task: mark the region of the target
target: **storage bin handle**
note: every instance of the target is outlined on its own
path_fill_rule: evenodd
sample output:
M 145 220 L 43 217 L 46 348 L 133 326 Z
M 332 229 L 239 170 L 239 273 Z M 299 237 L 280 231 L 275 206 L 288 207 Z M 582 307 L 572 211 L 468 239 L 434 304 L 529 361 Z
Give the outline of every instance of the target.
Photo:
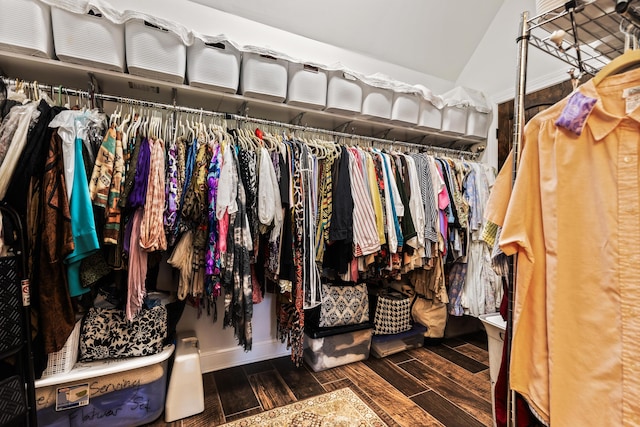
M 317 73 L 319 72 L 319 68 L 318 67 L 306 64 L 303 64 L 303 68 L 304 70 L 310 72 Z
M 97 18 L 102 18 L 103 16 L 101 12 L 99 11 L 97 11 L 92 8 L 87 13 L 87 15 L 93 16 Z
M 158 26 L 149 22 L 145 20 L 146 21 L 143 21 L 145 26 L 149 27 L 165 32 L 169 32 L 169 30 L 165 28 Z
M 356 77 L 353 75 L 346 72 L 343 72 L 343 75 L 344 79 L 354 81 L 356 80 Z
M 273 56 L 264 54 L 259 55 L 263 58 L 269 59 L 275 61 L 277 61 L 277 58 Z
M 226 49 L 226 45 L 224 43 L 218 42 L 216 43 L 205 43 L 205 46 L 219 49 L 224 50 Z

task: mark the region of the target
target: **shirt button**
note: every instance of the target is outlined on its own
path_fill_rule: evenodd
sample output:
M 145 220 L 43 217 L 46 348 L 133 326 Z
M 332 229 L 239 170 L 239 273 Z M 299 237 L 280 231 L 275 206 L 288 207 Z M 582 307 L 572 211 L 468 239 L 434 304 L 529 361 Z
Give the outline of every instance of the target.
M 629 156 L 625 156 L 624 158 L 624 162 L 627 163 L 629 162 Z

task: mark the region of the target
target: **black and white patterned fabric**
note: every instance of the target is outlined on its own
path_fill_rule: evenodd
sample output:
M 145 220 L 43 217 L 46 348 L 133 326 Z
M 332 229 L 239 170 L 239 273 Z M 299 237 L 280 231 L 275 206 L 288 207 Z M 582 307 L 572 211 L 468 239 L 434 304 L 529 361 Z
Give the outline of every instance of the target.
M 329 284 L 322 284 L 323 300 L 321 307 L 319 327 L 330 327 L 361 324 L 369 321 L 369 303 L 366 283 L 344 286 Z
M 374 319 L 374 329 L 373 333 L 381 335 L 386 334 L 395 334 L 407 331 L 411 329 L 411 301 L 409 297 L 399 292 L 386 292 L 378 295 L 376 305 Z
M 99 360 L 113 358 L 121 358 L 152 355 L 162 351 L 164 341 L 167 335 L 167 312 L 165 306 L 156 306 L 151 309 L 143 310 L 131 321 L 126 320 L 126 311 L 111 309 L 92 308 L 86 315 L 82 323 L 79 350 L 79 360 L 84 361 Z

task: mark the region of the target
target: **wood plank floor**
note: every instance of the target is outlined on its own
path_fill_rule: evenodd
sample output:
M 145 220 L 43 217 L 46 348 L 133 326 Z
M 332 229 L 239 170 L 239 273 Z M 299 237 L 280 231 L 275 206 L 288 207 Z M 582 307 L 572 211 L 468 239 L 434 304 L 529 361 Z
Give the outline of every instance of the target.
M 402 352 L 382 359 L 375 358 L 315 373 L 307 365 L 297 368 L 285 357 L 222 370 L 203 375 L 205 394 L 205 412 L 171 423 L 165 423 L 162 416 L 147 427 L 194 427 L 215 426 L 344 387 L 349 387 L 356 393 L 390 426 L 416 427 L 423 426 L 471 427 L 492 425 L 492 417 L 486 333 L 482 332 L 446 340 L 439 344 Z

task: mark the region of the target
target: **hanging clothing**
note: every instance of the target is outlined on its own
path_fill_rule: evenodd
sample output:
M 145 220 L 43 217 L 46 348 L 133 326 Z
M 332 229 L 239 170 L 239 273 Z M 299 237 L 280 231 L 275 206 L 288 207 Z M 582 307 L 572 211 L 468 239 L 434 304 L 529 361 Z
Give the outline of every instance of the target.
M 165 204 L 164 194 L 165 190 L 165 183 L 164 142 L 160 139 L 149 139 L 150 151 L 150 163 L 146 197 L 141 225 L 139 245 L 145 251 L 149 252 L 166 250 L 167 246 L 166 236 L 164 232 L 163 211 Z
M 106 208 L 108 202 L 109 192 L 114 171 L 116 152 L 116 129 L 111 126 L 105 135 L 97 157 L 89 183 L 89 191 L 91 199 L 95 205 L 102 208 Z
M 67 279 L 71 297 L 79 296 L 90 291 L 90 288 L 83 288 L 80 282 L 80 267 L 81 261 L 100 249 L 90 197 L 84 164 L 82 160 L 82 151 L 83 143 L 80 138 L 76 138 L 75 147 L 74 188 L 74 192 L 70 200 L 71 224 L 74 243 L 74 251 L 65 258 L 65 262 L 67 265 Z
M 346 273 L 352 258 L 353 228 L 353 208 L 354 204 L 351 189 L 351 179 L 349 173 L 349 155 L 347 150 L 343 149 L 338 160 L 335 162 L 336 170 L 333 181 L 333 193 L 332 197 L 333 205 L 333 209 L 331 221 L 331 225 L 329 229 L 329 243 L 325 249 L 323 264 L 324 268 L 330 268 L 335 270 L 340 274 Z
M 212 156 L 210 164 L 208 168 L 207 182 L 208 186 L 208 203 L 209 237 L 205 260 L 206 268 L 205 273 L 208 277 L 220 275 L 221 265 L 220 255 L 218 247 L 218 233 L 216 213 L 216 207 L 217 195 L 220 172 L 221 155 L 220 154 L 220 145 L 216 143 Z M 219 280 L 212 279 L 211 288 L 208 293 L 214 297 L 219 296 L 221 291 Z
M 10 138 L 0 141 L 0 199 L 4 199 L 13 174 L 15 170 L 21 155 L 27 143 L 28 132 L 31 123 L 40 116 L 37 103 L 32 102 L 22 106 L 17 106 L 12 109 L 12 119 L 15 119 L 15 131 L 11 132 L 12 128 L 6 133 Z M 13 123 L 7 123 L 6 127 L 11 128 Z M 5 124 L 0 131 L 4 130 Z
M 49 145 L 42 184 L 42 210 L 40 259 L 33 265 L 39 272 L 34 276 L 43 279 L 38 282 L 39 289 L 35 296 L 39 299 L 40 317 L 39 325 L 43 335 L 45 353 L 55 352 L 62 349 L 75 324 L 75 315 L 66 281 L 63 261 L 74 249 L 74 244 L 71 226 L 71 217 L 64 177 L 64 166 L 62 150 L 63 140 L 54 130 Z
M 118 131 L 116 135 L 115 155 L 113 173 L 109 190 L 107 202 L 105 209 L 105 223 L 103 237 L 104 243 L 114 245 L 121 244 L 120 239 L 121 212 L 120 201 L 123 177 L 125 169 L 123 149 L 122 132 Z
M 354 203 L 352 216 L 353 228 L 353 236 L 354 256 L 357 257 L 372 254 L 380 250 L 380 242 L 377 231 L 375 215 L 364 179 L 364 172 L 360 165 L 360 153 L 355 149 L 346 149 L 349 156 L 349 170 L 351 193 Z
M 136 210 L 131 221 L 131 230 L 129 250 L 128 283 L 128 288 L 126 306 L 126 315 L 128 320 L 132 320 L 141 310 L 143 301 L 146 294 L 145 282 L 147 273 L 147 263 L 148 253 L 140 247 L 140 236 L 141 224 L 143 217 L 143 208 L 139 206 Z
M 149 141 L 146 137 L 139 143 L 140 147 L 137 159 L 131 191 L 128 196 L 128 207 L 135 209 L 144 207 L 146 200 L 149 174 L 151 151 Z
M 164 221 L 165 232 L 169 240 L 169 244 L 173 243 L 175 225 L 178 213 L 180 196 L 178 190 L 179 186 L 178 173 L 177 142 L 173 139 L 169 139 L 167 146 L 167 163 L 165 185 L 165 198 Z
M 638 159 L 640 119 L 640 109 L 629 109 L 622 90 L 640 85 L 640 69 L 621 74 L 609 76 L 596 87 L 592 80 L 582 85 L 572 96 L 593 102 L 591 112 L 577 123 L 579 134 L 557 125 L 556 121 L 570 110 L 565 110 L 571 97 L 540 113 L 526 125 L 516 180 L 512 188 L 512 161 L 508 158 L 494 186 L 487 209 L 487 220 L 501 226 L 500 246 L 506 255 L 518 254 L 518 263 L 510 376 L 511 387 L 525 398 L 534 411 L 548 425 L 637 425 L 640 406 L 635 396 L 640 394 L 640 364 L 638 360 L 637 343 L 640 338 L 640 317 L 634 314 L 640 304 L 640 290 L 638 286 L 640 201 Z M 602 404 L 602 396 L 607 396 L 606 404 Z
M 27 195 L 32 184 L 32 179 L 41 180 L 48 151 L 48 147 L 54 130 L 47 125 L 64 107 L 51 107 L 46 101 L 42 100 L 38 103 L 38 109 L 40 113 L 37 121 L 29 133 L 28 136 L 27 144 L 21 154 L 4 198 L 18 213 L 25 217 L 29 205 Z M 30 251 L 29 256 L 33 256 Z

